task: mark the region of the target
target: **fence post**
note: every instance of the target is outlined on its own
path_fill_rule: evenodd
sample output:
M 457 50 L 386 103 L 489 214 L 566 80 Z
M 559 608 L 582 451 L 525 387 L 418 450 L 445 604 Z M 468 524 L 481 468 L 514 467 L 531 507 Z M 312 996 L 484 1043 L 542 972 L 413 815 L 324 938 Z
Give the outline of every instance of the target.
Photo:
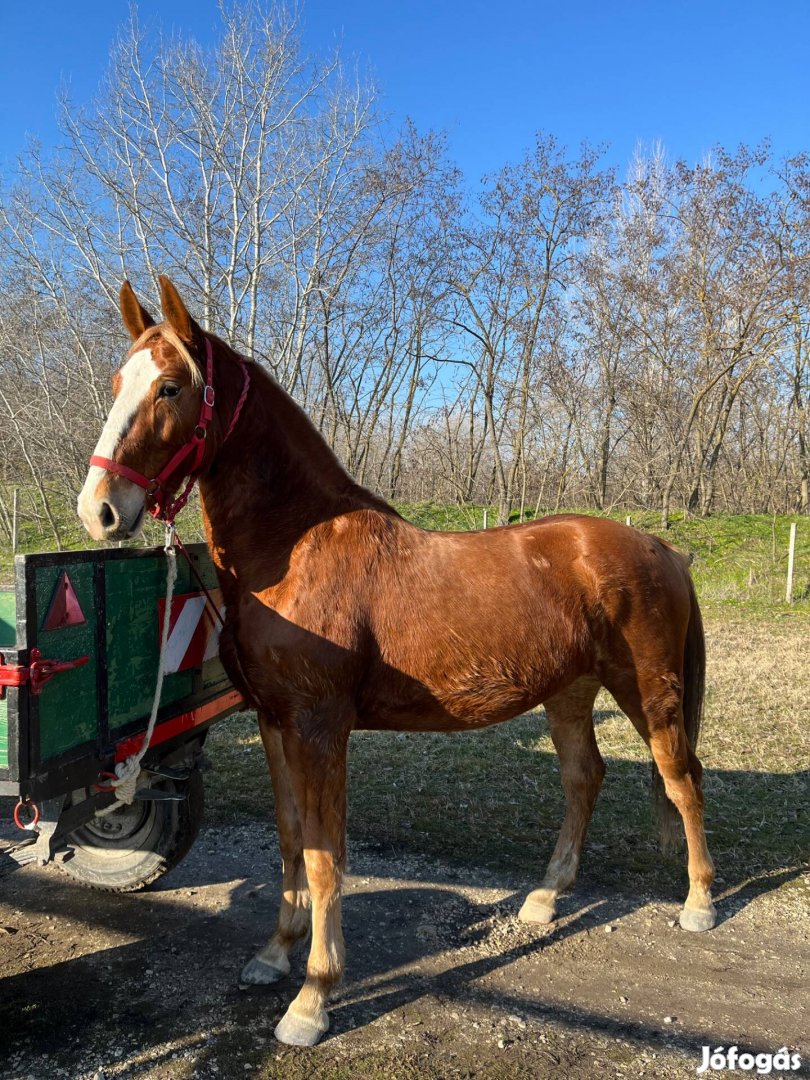
M 16 554 L 17 546 L 18 524 L 18 489 L 14 487 L 12 497 L 12 555 Z
M 625 524 L 629 527 L 633 526 L 632 525 L 632 519 L 631 515 L 627 515 L 626 517 Z
M 488 528 L 488 510 L 484 508 L 483 515 L 483 528 L 486 529 Z
M 791 604 L 792 600 L 795 554 L 796 532 L 797 527 L 794 521 L 790 526 L 787 578 L 786 593 L 786 603 Z

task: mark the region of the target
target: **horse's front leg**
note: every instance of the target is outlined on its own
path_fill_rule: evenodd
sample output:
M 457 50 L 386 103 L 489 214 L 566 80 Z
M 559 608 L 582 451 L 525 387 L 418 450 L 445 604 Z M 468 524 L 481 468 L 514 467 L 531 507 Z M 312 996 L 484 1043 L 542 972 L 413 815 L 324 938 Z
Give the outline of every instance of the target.
M 295 944 L 307 935 L 310 925 L 309 898 L 303 852 L 303 837 L 301 825 L 284 753 L 281 732 L 266 715 L 259 713 L 259 724 L 273 786 L 280 850 L 282 858 L 282 892 L 276 929 L 268 944 L 249 961 L 242 971 L 240 979 L 242 983 L 263 985 L 275 982 L 287 975 L 290 969 L 289 953 Z
M 325 1007 L 332 989 L 342 978 L 344 963 L 344 946 L 341 921 L 341 888 L 345 862 L 346 804 L 346 762 L 349 727 L 342 728 L 339 714 L 326 719 L 309 727 L 284 733 L 284 749 L 303 827 L 304 856 L 311 898 L 312 940 L 304 985 L 275 1029 L 275 1037 L 284 1043 L 305 1046 L 315 1045 L 330 1025 Z

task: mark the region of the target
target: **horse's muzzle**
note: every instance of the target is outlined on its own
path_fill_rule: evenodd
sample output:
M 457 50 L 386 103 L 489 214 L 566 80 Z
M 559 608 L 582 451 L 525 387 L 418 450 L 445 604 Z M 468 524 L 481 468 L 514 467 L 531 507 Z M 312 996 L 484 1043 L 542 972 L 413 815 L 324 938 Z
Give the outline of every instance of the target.
M 143 490 L 126 481 L 110 485 L 106 476 L 99 481 L 90 477 L 78 498 L 77 512 L 85 528 L 95 541 L 118 541 L 132 538 L 140 533 L 145 515 L 145 500 Z

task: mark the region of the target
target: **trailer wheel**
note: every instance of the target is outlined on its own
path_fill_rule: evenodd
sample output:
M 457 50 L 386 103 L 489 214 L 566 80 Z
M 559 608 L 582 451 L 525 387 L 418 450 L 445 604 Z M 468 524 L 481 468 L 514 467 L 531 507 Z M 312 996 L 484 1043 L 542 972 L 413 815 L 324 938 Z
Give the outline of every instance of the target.
M 133 892 L 152 884 L 177 865 L 187 853 L 196 837 L 203 817 L 204 801 L 203 783 L 200 771 L 195 768 L 187 781 L 164 781 L 161 787 L 171 791 L 184 791 L 188 797 L 182 801 L 136 801 L 102 817 L 95 817 L 68 835 L 67 843 L 73 850 L 72 856 L 60 864 L 66 873 L 85 886 L 109 892 Z

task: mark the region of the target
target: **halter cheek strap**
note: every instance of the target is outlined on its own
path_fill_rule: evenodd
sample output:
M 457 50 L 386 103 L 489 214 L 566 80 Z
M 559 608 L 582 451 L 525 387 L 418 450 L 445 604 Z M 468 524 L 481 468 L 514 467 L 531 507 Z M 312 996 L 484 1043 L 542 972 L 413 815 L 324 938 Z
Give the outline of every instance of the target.
M 213 353 L 210 341 L 206 336 L 206 381 L 204 386 L 199 418 L 192 437 L 176 452 L 155 478 L 151 479 L 131 468 L 108 458 L 92 455 L 89 464 L 121 476 L 141 487 L 154 499 L 149 511 L 152 516 L 168 524 L 172 524 L 177 514 L 185 505 L 197 480 L 204 456 L 208 426 L 213 416 L 215 401 L 215 392 L 213 384 Z M 227 440 L 234 428 L 245 402 L 250 383 L 250 376 L 247 364 L 240 356 L 239 361 L 243 371 L 243 388 L 224 438 L 223 443 Z M 166 484 L 188 457 L 193 459 L 184 474 L 189 477 L 186 487 L 177 499 L 172 500 L 170 490 Z

